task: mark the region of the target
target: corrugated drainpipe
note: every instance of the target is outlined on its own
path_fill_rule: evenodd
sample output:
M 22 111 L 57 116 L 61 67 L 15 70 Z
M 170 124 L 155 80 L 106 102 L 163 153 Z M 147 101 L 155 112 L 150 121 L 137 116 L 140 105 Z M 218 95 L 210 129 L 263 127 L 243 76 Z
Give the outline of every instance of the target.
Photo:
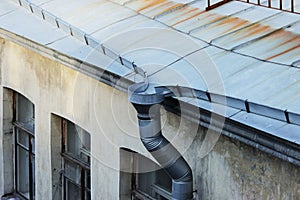
M 164 100 L 165 95 L 164 91 L 158 91 L 152 86 L 145 83 L 138 83 L 129 87 L 129 100 L 136 110 L 138 119 L 140 136 L 142 142 L 148 151 L 150 152 L 160 165 L 169 175 L 172 179 L 172 200 L 188 200 L 193 199 L 193 178 L 191 169 L 183 157 L 171 143 L 163 136 L 161 131 L 160 108 L 161 104 Z

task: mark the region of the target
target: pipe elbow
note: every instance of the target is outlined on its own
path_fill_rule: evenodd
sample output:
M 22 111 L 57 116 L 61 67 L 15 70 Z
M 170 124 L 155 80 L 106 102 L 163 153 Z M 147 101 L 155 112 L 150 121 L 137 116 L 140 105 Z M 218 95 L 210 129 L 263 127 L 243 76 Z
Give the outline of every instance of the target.
M 137 111 L 138 114 L 139 128 L 141 140 L 147 150 L 148 150 L 161 166 L 169 175 L 172 179 L 172 200 L 188 200 L 193 199 L 193 180 L 192 171 L 188 164 L 182 156 L 172 144 L 163 136 L 161 132 L 160 111 L 160 103 L 162 103 L 164 99 L 164 95 L 162 91 L 157 93 L 153 90 L 150 91 L 149 86 L 145 87 L 144 88 L 145 84 L 136 84 L 129 87 L 129 99 L 132 104 Z

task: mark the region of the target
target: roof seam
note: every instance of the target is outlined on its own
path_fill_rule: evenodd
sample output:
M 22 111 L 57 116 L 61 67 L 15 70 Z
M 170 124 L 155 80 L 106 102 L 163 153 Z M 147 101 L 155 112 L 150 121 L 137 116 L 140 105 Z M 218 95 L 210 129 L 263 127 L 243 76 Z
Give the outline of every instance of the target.
M 16 9 L 11 10 L 7 12 L 0 15 L 0 17 L 2 17 L 11 13 L 19 9 L 20 8 L 16 8 Z
M 151 74 L 148 75 L 149 77 L 158 73 L 163 70 L 179 61 L 192 54 L 199 51 L 209 47 L 209 45 L 207 46 L 205 46 L 199 49 L 193 51 L 183 56 L 169 64 L 162 68 L 156 71 Z

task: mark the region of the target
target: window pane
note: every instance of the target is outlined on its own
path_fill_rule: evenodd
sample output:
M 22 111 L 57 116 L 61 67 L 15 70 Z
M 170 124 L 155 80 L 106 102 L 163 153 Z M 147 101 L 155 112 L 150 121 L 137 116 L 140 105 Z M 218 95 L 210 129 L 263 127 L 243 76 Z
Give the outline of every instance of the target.
M 31 138 L 32 146 L 32 152 L 34 155 L 35 151 L 35 139 L 33 138 Z
M 89 170 L 84 172 L 87 174 L 85 175 L 86 179 L 86 188 L 91 189 L 91 186 L 90 181 L 91 183 L 90 171 Z
M 33 127 L 34 121 L 34 106 L 28 99 L 21 95 L 17 95 L 17 121 L 22 123 L 28 126 Z
M 91 195 L 90 191 L 86 191 L 86 196 L 85 194 L 86 198 L 84 199 L 89 200 L 91 199 Z
M 79 158 L 84 161 L 88 163 L 90 159 L 89 160 L 90 154 L 90 136 L 88 133 L 78 126 L 77 126 L 70 122 L 68 122 L 67 127 L 67 139 L 66 143 L 67 143 L 66 147 L 67 147 L 66 151 L 69 153 L 73 154 L 75 157 Z
M 79 155 L 78 139 L 79 138 L 75 136 L 78 135 L 75 127 L 73 123 L 68 122 L 67 125 L 67 152 L 71 153 L 77 156 L 78 155 Z
M 25 197 L 29 198 L 29 153 L 25 150 L 19 147 L 17 147 L 17 191 L 24 195 Z
M 70 179 L 76 183 L 76 184 L 80 185 L 80 177 L 81 179 L 80 167 L 77 165 L 71 162 L 65 160 L 65 168 L 64 173 L 65 171 L 65 176 L 69 179 Z
M 65 187 L 66 193 L 66 199 L 69 200 L 78 200 L 82 199 L 80 197 L 80 187 L 79 187 L 76 185 L 67 180 L 66 181 L 66 189 Z
M 17 131 L 17 135 L 18 143 L 23 145 L 28 148 L 29 148 L 29 138 L 28 133 L 22 130 L 18 129 L 16 129 Z
M 35 158 L 36 157 L 32 156 L 32 176 L 35 177 Z M 35 198 L 35 178 L 33 178 L 32 185 L 33 195 L 34 200 Z
M 79 138 L 80 146 L 89 152 L 90 152 L 90 134 L 88 133 L 84 130 L 77 126 L 76 127 L 78 132 Z

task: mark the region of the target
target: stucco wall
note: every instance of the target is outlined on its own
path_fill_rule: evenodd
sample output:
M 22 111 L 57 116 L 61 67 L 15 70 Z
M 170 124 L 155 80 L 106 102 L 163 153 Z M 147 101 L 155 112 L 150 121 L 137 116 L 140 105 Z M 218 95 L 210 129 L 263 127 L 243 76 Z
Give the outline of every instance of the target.
M 36 199 L 52 199 L 51 158 L 51 130 L 51 112 L 68 119 L 79 125 L 90 133 L 92 143 L 91 150 L 92 160 L 91 164 L 92 176 L 92 199 L 119 199 L 119 148 L 124 147 L 133 150 L 151 158 L 144 148 L 139 140 L 137 122 L 134 110 L 127 100 L 127 95 L 63 65 L 7 40 L 1 40 L 1 64 L 1 86 L 10 88 L 24 95 L 35 104 L 36 125 L 35 129 L 36 139 Z M 300 199 L 300 171 L 297 167 L 275 158 L 245 145 L 221 136 L 214 148 L 208 155 L 202 158 L 200 149 L 206 130 L 186 120 L 169 113 L 162 112 L 163 130 L 166 135 L 184 155 L 193 169 L 195 185 L 198 195 L 198 199 Z M 0 196 L 4 191 L 3 162 L 0 166 Z M 3 127 L 1 127 L 1 139 L 3 138 Z

